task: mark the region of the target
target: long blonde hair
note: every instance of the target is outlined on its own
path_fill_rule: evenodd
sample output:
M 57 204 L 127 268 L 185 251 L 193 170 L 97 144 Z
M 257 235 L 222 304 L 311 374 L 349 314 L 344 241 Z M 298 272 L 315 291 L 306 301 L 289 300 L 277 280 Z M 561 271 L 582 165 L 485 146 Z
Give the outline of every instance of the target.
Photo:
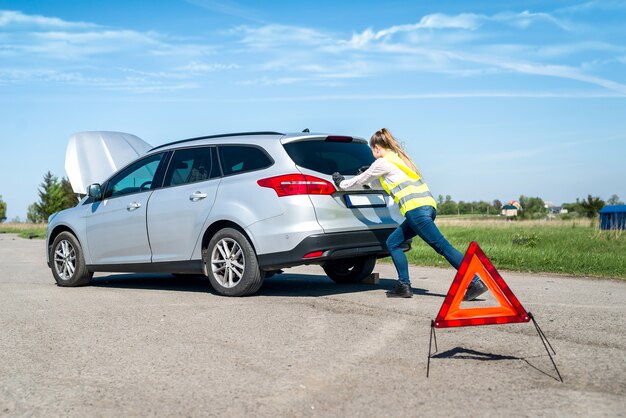
M 372 149 L 375 145 L 385 149 L 390 150 L 398 154 L 398 155 L 409 168 L 422 177 L 421 172 L 413 162 L 406 152 L 402 148 L 398 142 L 387 128 L 382 128 L 374 133 L 370 139 L 369 143 Z

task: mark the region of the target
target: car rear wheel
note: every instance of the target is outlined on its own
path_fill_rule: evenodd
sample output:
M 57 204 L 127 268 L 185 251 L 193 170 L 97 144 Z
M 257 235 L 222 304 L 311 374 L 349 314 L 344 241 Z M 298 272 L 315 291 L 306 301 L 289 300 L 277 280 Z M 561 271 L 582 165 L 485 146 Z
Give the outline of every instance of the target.
M 88 284 L 93 274 L 87 270 L 83 254 L 82 247 L 74 235 L 66 231 L 59 234 L 55 239 L 51 248 L 50 258 L 52 262 L 52 272 L 56 281 L 59 286 L 70 287 L 79 286 Z
M 219 294 L 227 296 L 244 296 L 256 293 L 261 286 L 264 278 L 264 273 L 259 267 L 255 251 L 246 236 L 234 228 L 224 228 L 216 233 L 209 242 L 207 250 L 204 254 L 209 279 L 213 287 Z
M 338 283 L 356 283 L 360 282 L 370 275 L 374 269 L 376 262 L 376 256 L 371 256 L 369 257 L 357 257 L 349 259 L 333 260 L 325 262 L 322 266 L 329 278 Z

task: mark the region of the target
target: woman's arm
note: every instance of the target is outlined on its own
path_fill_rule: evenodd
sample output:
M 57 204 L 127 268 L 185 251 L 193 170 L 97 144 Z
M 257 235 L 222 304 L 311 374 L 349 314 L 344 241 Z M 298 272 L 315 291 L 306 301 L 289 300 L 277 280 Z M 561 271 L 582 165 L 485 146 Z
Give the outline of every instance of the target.
M 346 189 L 351 187 L 355 185 L 363 185 L 371 183 L 380 177 L 390 172 L 391 167 L 388 166 L 388 162 L 382 158 L 379 158 L 364 172 L 356 176 L 349 180 L 344 180 L 338 185 L 342 189 Z

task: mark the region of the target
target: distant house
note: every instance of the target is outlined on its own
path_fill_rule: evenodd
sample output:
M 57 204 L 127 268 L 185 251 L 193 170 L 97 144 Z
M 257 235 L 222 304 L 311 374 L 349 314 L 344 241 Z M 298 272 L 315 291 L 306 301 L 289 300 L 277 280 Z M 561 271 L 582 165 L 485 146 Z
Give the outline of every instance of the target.
M 509 205 L 504 205 L 501 209 L 501 215 L 512 218 L 512 217 L 516 217 L 518 213 L 518 207 L 508 204 Z
M 606 206 L 599 211 L 600 215 L 600 229 L 607 230 L 626 230 L 626 205 L 612 205 L 610 206 Z
M 552 214 L 567 213 L 566 209 L 564 213 L 562 206 L 558 206 L 553 203 L 549 201 L 545 201 L 544 208 L 547 209 L 548 214 Z
M 506 205 L 513 206 L 519 211 L 520 210 L 522 210 L 521 204 L 516 200 L 512 200 Z

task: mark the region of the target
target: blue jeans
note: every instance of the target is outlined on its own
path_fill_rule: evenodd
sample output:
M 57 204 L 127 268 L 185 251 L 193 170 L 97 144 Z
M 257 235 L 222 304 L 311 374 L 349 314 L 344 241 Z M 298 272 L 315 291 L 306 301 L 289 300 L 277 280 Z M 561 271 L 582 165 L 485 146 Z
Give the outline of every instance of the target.
M 386 243 L 398 275 L 399 281 L 410 286 L 408 267 L 408 262 L 406 256 L 401 248 L 401 244 L 417 235 L 422 239 L 438 253 L 442 255 L 455 269 L 458 269 L 463 259 L 463 255 L 448 242 L 438 229 L 434 223 L 436 216 L 436 210 L 430 206 L 423 206 L 408 211 L 405 215 L 406 219 L 388 238 Z

